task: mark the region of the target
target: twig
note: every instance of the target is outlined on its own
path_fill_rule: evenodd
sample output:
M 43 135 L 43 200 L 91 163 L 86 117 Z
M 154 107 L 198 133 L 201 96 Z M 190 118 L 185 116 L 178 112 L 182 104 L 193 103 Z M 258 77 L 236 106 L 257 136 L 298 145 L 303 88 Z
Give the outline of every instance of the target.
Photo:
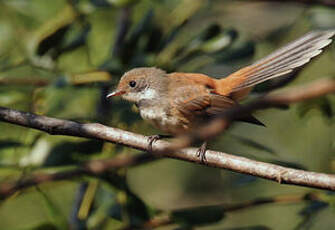
M 64 135 L 82 137 L 107 141 L 123 145 L 144 151 L 148 151 L 148 137 L 130 132 L 94 123 L 90 124 L 81 124 L 76 122 L 47 117 L 0 107 L 0 120 L 14 124 L 36 129 L 46 132 L 53 135 Z M 36 185 L 47 181 L 62 180 L 85 175 L 89 175 L 96 176 L 109 170 L 137 165 L 154 159 L 163 156 L 201 164 L 205 164 L 196 155 L 197 148 L 188 148 L 180 149 L 180 146 L 185 145 L 185 137 L 181 137 L 182 141 L 178 144 L 160 140 L 156 141 L 152 147 L 154 155 L 148 154 L 140 154 L 136 156 L 88 162 L 77 169 L 51 174 L 41 174 L 33 176 L 18 183 L 3 184 L 0 188 L 0 196 L 5 197 L 21 189 Z M 335 176 L 326 174 L 293 169 L 272 164 L 253 160 L 220 152 L 208 150 L 206 153 L 206 165 L 260 177 L 281 183 L 298 185 L 335 191 Z M 293 88 L 284 92 L 267 95 L 249 104 L 229 110 L 223 114 L 225 118 L 216 120 L 210 123 L 209 128 L 205 127 L 207 134 L 202 134 L 201 138 L 208 138 L 222 131 L 217 129 L 212 129 L 215 122 L 220 122 L 217 124 L 228 124 L 231 119 L 258 109 L 263 109 L 296 102 L 318 97 L 335 92 L 335 80 L 320 80 L 308 86 L 304 87 Z M 191 142 L 193 139 L 186 139 Z
M 3 85 L 11 85 L 28 86 L 36 86 L 40 87 L 48 85 L 50 82 L 49 80 L 45 79 L 38 79 L 30 78 L 32 79 L 27 78 L 21 79 L 22 78 L 18 79 L 12 78 L 14 79 L 8 78 L 0 78 L 0 86 Z
M 283 195 L 272 197 L 266 198 L 258 198 L 250 201 L 242 202 L 234 204 L 222 204 L 211 206 L 202 206 L 205 207 L 216 207 L 216 210 L 222 210 L 223 213 L 227 213 L 234 212 L 263 205 L 270 204 L 286 204 L 297 203 L 305 201 L 317 201 L 321 200 L 319 197 L 318 193 L 310 193 L 306 194 Z M 153 229 L 159 227 L 170 225 L 176 223 L 171 215 L 161 215 L 150 220 L 144 223 L 143 226 L 146 229 Z M 126 230 L 137 229 L 132 226 L 128 226 L 121 229 Z M 187 209 L 181 209 L 184 210 L 191 210 L 195 208 L 189 208 Z M 171 212 L 177 211 L 181 211 L 179 210 L 175 210 Z M 195 207 L 198 208 L 200 207 Z
M 89 161 L 81 165 L 74 169 L 55 173 L 49 174 L 42 174 L 42 173 L 31 175 L 31 176 L 13 183 L 3 183 L 0 187 L 0 200 L 4 199 L 13 194 L 17 191 L 43 183 L 53 181 L 66 180 L 82 176 L 89 176 L 98 177 L 102 174 L 110 170 L 124 167 L 128 167 L 133 166 L 154 160 L 156 157 L 150 154 L 138 154 L 140 155 L 118 158 L 111 159 L 105 160 L 97 160 Z

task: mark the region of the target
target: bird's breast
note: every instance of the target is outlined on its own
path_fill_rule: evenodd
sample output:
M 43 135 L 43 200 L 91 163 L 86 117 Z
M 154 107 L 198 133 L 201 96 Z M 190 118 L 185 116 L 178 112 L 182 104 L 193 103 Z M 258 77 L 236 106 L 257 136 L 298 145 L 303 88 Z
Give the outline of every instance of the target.
M 140 114 L 143 119 L 148 121 L 154 125 L 156 127 L 164 132 L 172 134 L 176 134 L 180 133 L 184 131 L 186 127 L 183 127 L 183 123 L 179 120 L 177 116 L 174 116 L 170 114 L 164 106 L 145 106 L 147 107 L 140 108 Z

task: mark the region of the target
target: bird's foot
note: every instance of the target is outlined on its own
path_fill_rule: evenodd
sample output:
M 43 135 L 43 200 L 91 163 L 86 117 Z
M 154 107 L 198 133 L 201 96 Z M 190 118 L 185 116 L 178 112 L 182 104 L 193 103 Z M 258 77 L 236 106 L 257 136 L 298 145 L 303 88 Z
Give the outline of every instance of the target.
M 152 148 L 153 143 L 160 139 L 165 138 L 169 138 L 172 136 L 166 135 L 156 134 L 158 135 L 153 135 L 148 137 L 148 151 L 151 152 L 152 152 L 153 149 Z
M 277 172 L 276 178 L 276 181 L 280 184 L 281 184 L 283 179 L 284 179 L 284 177 L 287 172 L 287 170 L 283 169 L 284 170 L 280 170 L 278 174 Z
M 208 142 L 204 142 L 201 146 L 197 151 L 197 157 L 199 157 L 201 162 L 202 163 L 206 163 L 207 160 L 206 159 L 207 143 Z

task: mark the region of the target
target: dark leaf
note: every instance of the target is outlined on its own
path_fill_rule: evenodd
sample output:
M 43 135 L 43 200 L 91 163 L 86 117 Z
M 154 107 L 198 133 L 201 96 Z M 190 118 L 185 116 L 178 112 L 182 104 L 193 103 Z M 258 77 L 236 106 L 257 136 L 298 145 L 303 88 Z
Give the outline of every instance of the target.
M 54 49 L 59 49 L 62 42 L 66 33 L 70 27 L 70 25 L 66 25 L 59 28 L 51 34 L 49 35 L 41 41 L 40 42 L 37 49 L 37 54 L 41 56 L 45 55 L 49 50 Z
M 149 10 L 139 23 L 138 23 L 130 33 L 129 35 L 129 39 L 127 40 L 122 48 L 121 55 L 123 64 L 124 63 L 129 63 L 132 58 L 138 47 L 138 43 L 141 37 L 146 34 L 150 32 L 152 28 L 152 19 L 155 13 L 151 10 Z
M 193 230 L 193 227 L 191 226 L 180 226 L 178 227 L 172 230 Z
M 178 34 L 181 30 L 187 23 L 187 21 L 185 21 L 185 22 L 171 29 L 170 30 L 167 34 L 168 35 L 164 36 L 160 43 L 158 50 L 160 51 L 164 49 L 171 41 L 173 41 Z
M 0 140 L 0 149 L 7 148 L 22 146 L 22 143 L 16 141 L 10 140 Z
M 59 55 L 60 55 L 66 52 L 69 52 L 74 50 L 80 47 L 81 46 L 85 45 L 89 33 L 91 29 L 91 25 L 87 24 L 76 30 L 74 25 L 71 25 L 71 26 L 68 33 L 66 34 L 71 34 L 71 36 L 67 36 L 64 38 L 60 47 L 54 55 L 55 60 Z
M 311 201 L 305 208 L 301 210 L 299 214 L 302 216 L 303 216 L 303 220 L 297 225 L 295 229 L 298 230 L 303 230 L 310 229 L 313 225 L 314 222 L 315 224 L 315 219 L 320 212 L 329 206 L 328 203 L 317 201 Z
M 299 116 L 303 117 L 304 116 L 311 110 L 313 109 L 317 109 L 321 111 L 323 114 L 329 118 L 333 117 L 334 113 L 332 110 L 331 103 L 331 101 L 326 97 L 321 97 L 323 98 L 319 98 L 311 100 L 310 100 L 307 102 L 303 102 L 299 104 L 298 109 Z
M 153 26 L 152 30 L 149 32 L 148 39 L 146 46 L 144 51 L 147 53 L 152 53 L 158 51 L 160 47 L 161 41 L 163 37 L 163 32 L 160 27 L 154 26 Z
M 250 41 L 245 41 L 241 40 L 233 43 L 232 46 L 228 47 L 227 48 L 224 52 L 221 52 L 215 55 L 216 61 L 219 63 L 225 63 L 228 61 L 240 60 L 244 58 L 248 58 L 252 56 L 253 55 L 255 51 L 255 47 L 254 43 Z
M 129 191 L 127 194 L 128 195 L 126 207 L 127 212 L 130 218 L 130 224 L 133 226 L 138 226 L 142 224 L 143 222 L 148 221 L 150 217 L 148 208 L 147 207 L 145 203 L 136 195 Z
M 44 223 L 42 224 L 32 228 L 27 228 L 27 230 L 29 229 L 30 230 L 58 230 L 58 227 L 51 223 Z
M 74 201 L 72 206 L 72 210 L 69 217 L 69 222 L 71 226 L 71 229 L 85 229 L 85 227 L 87 220 L 86 218 L 80 218 L 79 216 L 80 208 L 83 206 L 87 207 L 88 206 L 87 204 L 83 205 L 83 202 L 85 198 L 85 195 L 88 194 L 87 192 L 89 185 L 89 183 L 87 182 L 82 182 L 77 188 L 77 192 L 76 190 Z M 92 210 L 90 208 L 90 210 L 88 212 Z
M 324 208 L 328 207 L 328 204 L 324 202 L 317 201 L 313 201 L 298 213 L 302 216 L 308 216 L 319 211 L 324 209 Z
M 144 202 L 135 194 L 129 189 L 126 182 L 124 178 L 115 174 L 113 174 L 104 176 L 105 180 L 117 188 L 122 190 L 125 197 L 126 198 L 122 201 L 114 198 L 117 196 L 110 197 L 115 200 L 112 205 L 108 210 L 108 215 L 113 218 L 118 220 L 122 220 L 122 218 L 126 215 L 129 222 L 128 225 L 133 226 L 141 226 L 144 222 L 148 221 L 150 217 L 148 208 Z
M 258 177 L 247 175 L 239 174 L 237 175 L 236 173 L 236 179 L 233 179 L 232 182 L 232 186 L 241 186 L 250 185 L 248 184 L 253 183 L 257 181 L 258 179 Z
M 213 206 L 203 206 L 205 207 L 200 207 L 183 209 L 175 211 L 171 214 L 173 220 L 178 223 L 190 226 L 197 225 L 201 225 L 214 223 L 219 221 L 223 219 L 224 217 L 223 207 Z
M 248 138 L 247 138 L 240 136 L 232 134 L 231 135 L 232 137 L 236 139 L 241 143 L 244 145 L 251 147 L 255 149 L 270 153 L 271 154 L 276 154 L 274 150 L 269 147 L 266 146 L 260 143 L 255 141 Z
M 105 7 L 103 8 L 107 7 L 111 7 L 112 5 L 106 0 L 90 0 L 90 1 L 94 6 L 99 7 Z
M 92 141 L 76 142 L 64 142 L 57 145 L 53 147 L 49 155 L 45 161 L 44 166 L 50 166 L 65 165 L 72 164 L 83 158 L 101 151 L 103 143 L 104 142 L 91 140 Z
M 223 229 L 226 230 L 268 230 L 272 229 L 266 226 L 249 226 L 247 227 L 239 227 L 233 228 Z
M 193 61 L 193 60 L 197 58 L 201 55 L 208 55 L 214 58 L 214 60 L 221 57 L 227 51 L 228 53 L 231 52 L 231 47 L 234 43 L 234 42 L 237 37 L 237 31 L 229 29 L 222 31 L 218 25 L 215 24 L 210 26 L 203 31 L 197 35 L 189 42 L 184 47 L 177 51 L 175 65 L 179 67 Z M 209 62 L 213 63 L 213 60 Z
M 211 24 L 213 25 L 209 25 L 203 32 L 200 36 L 199 36 L 201 40 L 206 41 L 215 37 L 219 35 L 220 33 L 221 35 L 221 30 L 222 32 L 220 25 L 216 24 Z
M 121 221 L 122 219 L 122 206 L 118 203 L 115 204 L 109 208 L 108 213 L 109 216 L 114 219 L 119 220 Z
M 279 165 L 286 167 L 297 169 L 306 170 L 308 169 L 304 166 L 298 163 L 290 162 L 283 161 L 279 160 L 273 160 L 275 161 L 271 161 L 271 163 Z

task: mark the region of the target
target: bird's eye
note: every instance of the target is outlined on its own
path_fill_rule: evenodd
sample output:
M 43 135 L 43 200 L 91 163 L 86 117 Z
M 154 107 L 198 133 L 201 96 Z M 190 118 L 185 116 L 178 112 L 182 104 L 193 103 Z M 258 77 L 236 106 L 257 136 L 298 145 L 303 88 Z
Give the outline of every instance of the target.
M 136 82 L 134 81 L 130 81 L 129 84 L 130 87 L 135 87 L 136 86 Z

